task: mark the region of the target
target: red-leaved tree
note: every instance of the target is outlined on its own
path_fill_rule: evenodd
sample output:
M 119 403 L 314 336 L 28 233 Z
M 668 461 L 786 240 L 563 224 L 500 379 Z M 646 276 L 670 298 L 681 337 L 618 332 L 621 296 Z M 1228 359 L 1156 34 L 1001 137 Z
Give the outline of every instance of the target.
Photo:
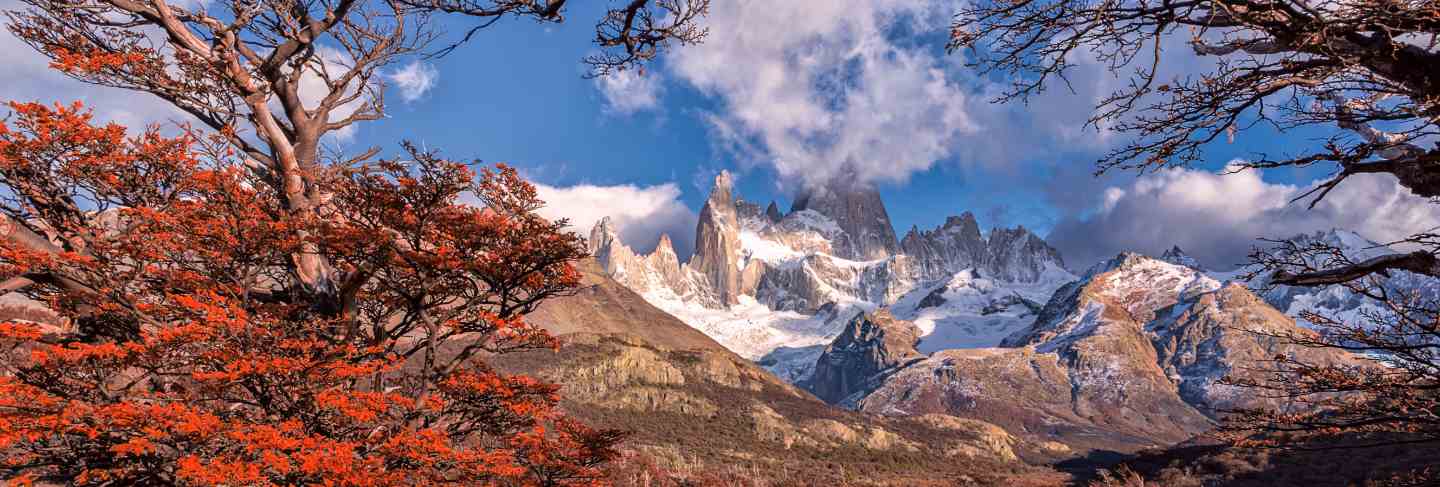
M 288 212 L 282 194 L 243 164 L 226 135 L 169 137 L 154 129 L 135 135 L 116 125 L 96 126 L 81 106 L 10 104 L 11 115 L 0 127 L 0 214 L 7 217 L 0 243 L 0 285 L 39 302 L 63 318 L 50 324 L 20 320 L 0 323 L 0 479 L 15 485 L 54 483 L 85 485 L 544 485 L 601 483 L 599 466 L 613 456 L 618 433 L 587 428 L 556 411 L 556 387 L 528 377 L 500 374 L 486 366 L 486 359 L 509 351 L 553 346 L 554 339 L 522 318 L 543 300 L 576 287 L 579 277 L 570 262 L 584 255 L 578 238 L 533 212 L 541 205 L 533 188 L 505 165 L 479 172 L 406 145 L 408 157 L 336 170 L 325 177 L 313 212 Z M 315 292 L 295 275 L 300 251 L 319 253 L 343 278 L 328 292 Z

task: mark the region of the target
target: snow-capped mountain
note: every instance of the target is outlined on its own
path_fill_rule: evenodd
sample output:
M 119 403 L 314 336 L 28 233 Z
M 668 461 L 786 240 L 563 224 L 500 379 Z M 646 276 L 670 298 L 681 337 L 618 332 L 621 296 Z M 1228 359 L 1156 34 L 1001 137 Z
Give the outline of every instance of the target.
M 1291 320 L 1236 282 L 1225 286 L 1195 269 L 1136 254 L 1123 254 L 1086 272 L 1083 277 L 1057 290 L 1030 325 L 1003 340 L 1002 347 L 942 350 L 889 372 L 857 401 L 861 411 L 902 416 L 940 413 L 994 422 L 1014 433 L 1065 443 L 1077 448 L 1131 449 L 1177 442 L 1211 428 L 1220 410 L 1255 405 L 1267 400 L 1216 382 L 1227 374 L 1264 374 L 1255 367 L 1276 354 L 1297 357 L 1313 363 L 1358 362 L 1343 352 L 1305 348 L 1248 331 L 1262 331 L 1271 334 L 1306 333 Z M 835 376 L 818 369 L 814 378 Z
M 1261 292 L 1261 296 L 1269 303 L 1305 325 L 1302 313 L 1308 311 L 1348 322 L 1363 323 L 1367 321 L 1366 314 L 1383 316 L 1387 311 L 1380 307 L 1377 302 L 1360 295 L 1343 285 L 1313 287 L 1271 286 L 1269 273 L 1261 273 L 1244 281 L 1248 286 Z M 1351 261 L 1355 262 L 1400 251 L 1388 246 L 1374 242 L 1352 231 L 1333 229 L 1298 235 L 1287 239 L 1298 248 L 1333 248 Z M 1360 282 L 1379 286 L 1393 292 L 1398 291 L 1419 293 L 1423 300 L 1433 303 L 1440 301 L 1440 279 L 1397 270 L 1390 272 L 1389 277 L 1373 276 L 1367 279 L 1377 280 Z M 1216 278 L 1243 279 L 1251 272 L 1247 267 L 1228 273 L 1212 273 Z M 1312 259 L 1330 259 L 1327 254 Z
M 806 191 L 787 214 L 772 202 L 764 206 L 736 197 L 729 174 L 720 174 L 701 212 L 694 259 L 679 263 L 668 237 L 649 255 L 638 255 L 620 243 L 605 219 L 591 232 L 591 249 L 607 273 L 654 304 L 749 360 L 833 403 L 882 415 L 946 414 L 997 423 L 1014 434 L 1086 448 L 1135 448 L 1181 441 L 1212 427 L 1218 410 L 1259 402 L 1216 382 L 1228 374 L 1244 374 L 1278 353 L 1324 362 L 1356 360 L 1343 352 L 1303 349 L 1245 331 L 1259 329 L 1276 334 L 1305 333 L 1292 319 L 1303 308 L 1319 305 L 1354 313 L 1366 304 L 1342 288 L 1302 289 L 1274 288 L 1256 297 L 1265 277 L 1240 282 L 1243 271 L 1210 272 L 1176 246 L 1157 259 L 1126 252 L 1077 276 L 1066 269 L 1058 252 L 1025 228 L 981 230 L 973 214 L 955 215 L 933 230 L 912 229 L 896 243 L 883 203 L 874 189 L 852 182 Z M 1379 247 L 1350 233 L 1332 232 L 1308 237 L 1334 240 L 1363 256 Z
M 694 258 L 680 264 L 667 236 L 650 255 L 638 255 L 620 242 L 607 219 L 598 223 L 591 233 L 590 250 L 608 273 L 658 307 L 674 315 L 743 356 L 757 361 L 782 377 L 798 382 L 808 377 L 818 357 L 856 314 L 890 306 L 899 318 L 915 321 L 922 328 L 921 348 L 929 350 L 959 346 L 992 346 L 1018 327 L 1052 291 L 1072 279 L 1057 251 L 1025 228 L 995 228 L 983 236 L 972 214 L 952 218 L 932 231 L 913 230 L 899 243 L 877 190 L 850 177 L 802 192 L 787 214 L 772 202 L 764 208 L 736 196 L 729 173 L 720 173 L 700 214 Z
M 1029 325 L 1043 305 L 1058 288 L 1075 279 L 1074 275 L 1059 267 L 1047 267 L 1033 282 L 1019 282 L 987 277 L 985 273 L 977 269 L 962 270 L 943 280 L 920 286 L 900 298 L 890 306 L 890 310 L 897 318 L 913 322 L 921 330 L 923 337 L 917 348 L 926 353 L 955 348 L 978 348 L 998 346 L 1003 339 Z

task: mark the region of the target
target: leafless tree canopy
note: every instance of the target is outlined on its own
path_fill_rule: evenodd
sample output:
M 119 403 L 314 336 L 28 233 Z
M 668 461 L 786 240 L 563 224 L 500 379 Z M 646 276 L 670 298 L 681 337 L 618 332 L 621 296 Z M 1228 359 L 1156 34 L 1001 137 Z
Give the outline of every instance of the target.
M 1006 74 L 1016 81 L 1006 98 L 1028 96 L 1057 81 L 1063 81 L 1077 55 L 1090 54 L 1116 72 L 1133 73 L 1130 85 L 1103 100 L 1090 123 L 1133 135 L 1134 142 L 1104 156 L 1100 167 L 1151 168 L 1199 162 L 1204 144 L 1259 123 L 1285 129 L 1314 124 L 1346 129 L 1318 149 L 1284 158 L 1268 158 L 1250 163 L 1254 168 L 1330 163 L 1337 167 L 1336 182 L 1354 173 L 1394 173 L 1406 187 L 1423 196 L 1440 196 L 1440 153 L 1425 138 L 1435 133 L 1436 98 L 1440 93 L 1440 57 L 1435 44 L 1440 8 L 1432 2 L 1356 0 L 1253 0 L 1130 1 L 1017 0 L 979 3 L 960 11 L 954 24 L 951 48 L 968 50 L 981 70 Z M 1214 60 L 1213 70 L 1190 77 L 1161 80 L 1156 70 L 1163 56 L 1191 55 L 1162 50 L 1163 40 L 1175 36 L 1187 37 L 1194 54 Z
M 1435 145 L 1440 109 L 1440 4 L 1431 1 L 1389 0 L 984 0 L 962 8 L 954 20 L 950 49 L 965 51 L 973 68 L 1014 81 L 1000 101 L 1023 100 L 1066 79 L 1081 58 L 1090 58 L 1129 79 L 1125 87 L 1102 99 L 1088 123 L 1091 128 L 1117 131 L 1127 141 L 1098 160 L 1099 171 L 1116 168 L 1146 171 L 1201 162 L 1210 143 L 1232 138 L 1259 125 L 1283 133 L 1330 133 L 1323 142 L 1293 135 L 1292 151 L 1282 155 L 1260 154 L 1243 169 L 1318 166 L 1332 169 L 1332 177 L 1296 199 L 1314 205 L 1351 175 L 1387 172 L 1416 195 L 1440 198 L 1440 146 Z M 1415 228 L 1402 251 L 1360 258 L 1331 243 L 1278 241 L 1253 255 L 1254 272 L 1272 286 L 1335 286 L 1371 303 L 1354 317 L 1308 312 L 1301 317 L 1323 333 L 1276 337 L 1305 345 L 1379 354 L 1388 364 L 1379 368 L 1301 363 L 1277 356 L 1272 381 L 1234 383 L 1254 391 L 1314 406 L 1300 413 L 1259 410 L 1238 412 L 1232 425 L 1238 429 L 1353 434 L 1385 433 L 1384 442 L 1440 440 L 1440 313 L 1434 290 L 1419 289 L 1440 275 L 1440 241 L 1430 228 Z M 1187 56 L 1203 67 L 1197 74 L 1165 73 L 1161 63 Z
M 1418 196 L 1440 197 L 1440 149 L 1434 145 L 1440 108 L 1440 52 L 1436 36 L 1440 31 L 1440 5 L 1424 1 L 1360 0 L 1131 0 L 1109 1 L 1065 0 L 984 1 L 960 10 L 953 25 L 951 49 L 965 50 L 980 71 L 1005 75 L 1015 82 L 1002 99 L 1023 99 L 1058 82 L 1064 83 L 1078 56 L 1089 55 L 1117 73 L 1131 73 L 1128 85 L 1104 98 L 1088 123 L 1093 127 L 1110 129 L 1129 136 L 1129 142 L 1100 158 L 1099 169 L 1122 168 L 1148 170 L 1201 162 L 1206 145 L 1262 124 L 1283 132 L 1303 127 L 1329 128 L 1333 134 L 1321 144 L 1296 138 L 1293 152 L 1278 157 L 1264 154 L 1244 165 L 1249 168 L 1325 165 L 1334 167 L 1333 177 L 1303 196 L 1313 205 L 1349 176 L 1364 173 L 1390 173 Z M 1167 79 L 1158 67 L 1167 56 L 1198 56 L 1214 64 L 1201 73 Z M 1369 264 L 1440 276 L 1434 259 L 1417 254 Z M 1192 52 L 1166 52 L 1167 39 L 1187 39 Z

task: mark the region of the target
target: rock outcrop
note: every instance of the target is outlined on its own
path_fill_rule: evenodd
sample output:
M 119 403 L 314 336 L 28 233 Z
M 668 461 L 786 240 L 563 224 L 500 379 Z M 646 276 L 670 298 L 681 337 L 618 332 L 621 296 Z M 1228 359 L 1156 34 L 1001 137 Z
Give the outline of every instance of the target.
M 803 385 L 818 397 L 831 403 L 843 403 L 853 395 L 867 392 L 881 381 L 886 373 L 922 357 L 915 347 L 920 338 L 920 330 L 911 323 L 895 319 L 887 310 L 858 315 L 848 323 L 845 329 L 824 351 L 817 361 L 812 378 Z

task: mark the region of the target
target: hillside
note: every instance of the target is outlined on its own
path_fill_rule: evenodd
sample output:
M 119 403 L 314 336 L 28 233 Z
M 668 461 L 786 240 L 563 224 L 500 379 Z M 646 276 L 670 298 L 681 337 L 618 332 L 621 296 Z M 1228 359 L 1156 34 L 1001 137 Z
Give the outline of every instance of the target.
M 1026 479 L 1059 479 L 1052 471 L 1028 466 L 1019 459 L 1032 455 L 1036 448 L 987 423 L 950 417 L 884 418 L 833 407 L 727 350 L 675 318 L 646 303 L 643 298 L 598 271 L 593 261 L 581 264 L 585 280 L 579 293 L 549 301 L 528 318 L 560 336 L 565 344 L 558 350 L 505 355 L 496 365 L 508 371 L 531 373 L 560 384 L 566 410 L 597 427 L 617 428 L 632 432 L 625 447 L 669 470 L 697 478 L 758 469 L 792 481 L 908 485 L 952 485 L 967 478 L 979 485 L 1008 485 Z

